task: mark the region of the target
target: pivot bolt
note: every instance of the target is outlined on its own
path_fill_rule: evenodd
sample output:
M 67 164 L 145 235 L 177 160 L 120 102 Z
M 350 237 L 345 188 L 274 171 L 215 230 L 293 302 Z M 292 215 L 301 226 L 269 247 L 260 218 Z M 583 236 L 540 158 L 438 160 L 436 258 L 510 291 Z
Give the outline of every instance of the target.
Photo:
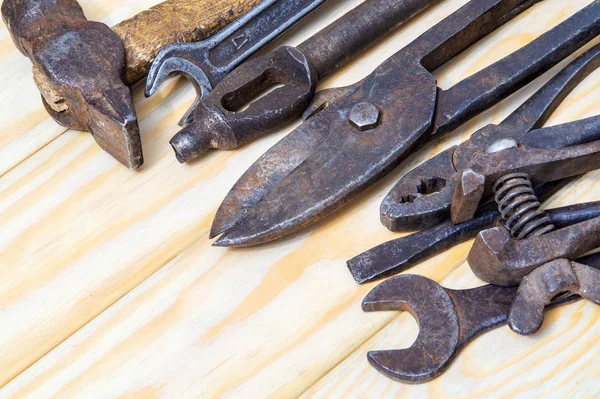
M 355 104 L 352 108 L 349 115 L 349 120 L 351 123 L 353 125 L 361 131 L 366 131 L 374 128 L 378 125 L 380 113 L 376 106 L 370 103 L 366 102 Z

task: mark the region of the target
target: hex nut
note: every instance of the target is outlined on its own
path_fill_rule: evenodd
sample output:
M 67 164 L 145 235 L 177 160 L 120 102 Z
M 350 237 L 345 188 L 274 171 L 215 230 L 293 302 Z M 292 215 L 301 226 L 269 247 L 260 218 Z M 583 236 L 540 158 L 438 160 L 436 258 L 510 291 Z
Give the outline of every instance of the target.
M 376 106 L 371 103 L 366 102 L 362 102 L 354 105 L 351 110 L 349 116 L 349 122 L 361 131 L 366 131 L 374 128 L 378 125 L 380 114 L 380 112 Z

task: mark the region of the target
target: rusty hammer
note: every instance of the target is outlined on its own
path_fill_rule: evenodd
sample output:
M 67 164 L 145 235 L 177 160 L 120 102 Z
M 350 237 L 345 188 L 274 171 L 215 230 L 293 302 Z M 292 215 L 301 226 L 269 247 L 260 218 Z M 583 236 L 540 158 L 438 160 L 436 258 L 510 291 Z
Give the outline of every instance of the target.
M 145 75 L 159 50 L 172 43 L 197 41 L 205 38 L 228 24 L 260 2 L 260 0 L 221 0 L 213 1 L 191 0 L 168 0 L 117 25 L 111 29 L 104 24 L 87 20 L 80 5 L 74 0 L 4 0 L 2 7 L 3 18 L 18 49 L 32 61 L 34 79 L 42 95 L 43 102 L 49 114 L 60 124 L 73 129 L 90 131 L 98 144 L 117 160 L 131 169 L 138 169 L 143 163 L 142 148 L 138 123 L 129 87 Z

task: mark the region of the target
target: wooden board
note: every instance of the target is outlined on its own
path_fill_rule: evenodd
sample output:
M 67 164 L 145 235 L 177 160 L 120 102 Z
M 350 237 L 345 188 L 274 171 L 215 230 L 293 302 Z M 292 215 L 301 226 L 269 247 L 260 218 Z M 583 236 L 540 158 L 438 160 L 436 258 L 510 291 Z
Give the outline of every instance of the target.
M 144 99 L 138 87 L 135 97 L 142 128 L 146 165 L 138 172 L 129 172 L 101 151 L 87 133 L 69 131 L 53 139 L 0 177 L 0 379 L 0 397 L 299 397 L 385 397 L 506 396 L 598 397 L 599 308 L 582 302 L 550 313 L 542 333 L 532 338 L 516 337 L 504 327 L 471 344 L 447 373 L 429 385 L 408 386 L 389 381 L 370 368 L 365 357 L 369 349 L 408 346 L 416 333 L 416 325 L 407 316 L 394 313 L 364 314 L 359 303 L 373 285 L 356 286 L 344 262 L 364 250 L 397 236 L 380 225 L 377 211 L 383 197 L 399 177 L 425 159 L 464 138 L 486 123 L 498 123 L 551 76 L 554 71 L 470 122 L 442 142 L 431 143 L 351 205 L 301 235 L 256 248 L 237 250 L 210 247 L 207 234 L 215 212 L 224 195 L 249 165 L 296 124 L 233 152 L 213 152 L 191 165 L 178 165 L 167 142 L 177 130 L 176 122 L 193 99 L 193 90 L 181 80 L 171 80 L 153 99 Z M 544 0 L 436 72 L 441 86 L 446 88 L 526 44 L 592 1 Z M 432 25 L 460 7 L 467 0 L 446 0 L 322 83 L 320 88 L 352 84 Z M 411 270 L 457 288 L 478 284 L 464 263 L 470 244 L 463 244 Z M 567 98 L 548 123 L 554 124 L 597 114 L 599 72 L 593 74 Z M 330 0 L 326 6 L 275 44 L 297 44 L 357 4 L 362 0 Z M 600 199 L 599 173 L 591 173 L 553 198 L 550 206 Z M 35 94 L 15 90 L 4 95 L 39 108 Z M 30 84 L 28 66 L 23 62 L 15 79 L 24 87 Z M 24 134 L 12 136 L 27 143 L 36 127 L 25 128 Z M 81 1 L 87 11 L 100 1 Z M 2 119 L 14 120 L 2 110 Z

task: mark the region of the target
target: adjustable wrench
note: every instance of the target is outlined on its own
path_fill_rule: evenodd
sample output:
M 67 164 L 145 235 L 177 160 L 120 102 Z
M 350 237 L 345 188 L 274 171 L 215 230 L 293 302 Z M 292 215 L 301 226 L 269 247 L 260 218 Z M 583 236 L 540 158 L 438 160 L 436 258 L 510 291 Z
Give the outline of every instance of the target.
M 456 225 L 449 220 L 434 227 L 389 241 L 367 251 L 355 257 L 347 262 L 348 268 L 357 283 L 362 284 L 394 275 L 402 272 L 452 247 L 475 237 L 481 230 L 492 228 L 500 216 L 496 204 L 490 203 L 480 209 L 475 218 L 467 222 Z M 557 228 L 569 226 L 600 216 L 600 202 L 593 202 L 589 203 L 578 204 L 547 211 L 551 223 Z M 550 184 L 542 186 L 535 191 L 539 194 L 546 191 L 540 198 L 548 197 L 562 187 L 564 182 L 559 185 Z

